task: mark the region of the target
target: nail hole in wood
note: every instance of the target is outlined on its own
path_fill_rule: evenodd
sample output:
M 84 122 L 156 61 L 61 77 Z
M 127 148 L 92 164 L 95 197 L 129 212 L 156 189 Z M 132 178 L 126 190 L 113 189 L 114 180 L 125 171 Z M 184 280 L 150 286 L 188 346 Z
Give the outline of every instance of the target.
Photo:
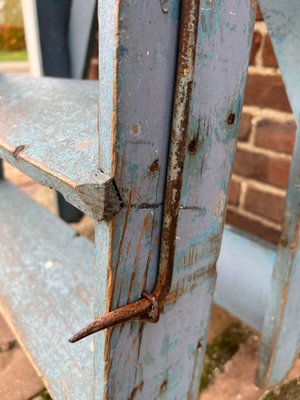
M 197 144 L 197 143 L 196 139 L 192 139 L 189 144 L 188 147 L 188 149 L 189 153 L 194 154 L 196 150 Z
M 228 125 L 230 125 L 230 126 L 234 124 L 235 120 L 235 114 L 231 113 L 230 113 L 227 120 Z
M 159 163 L 158 159 L 155 159 L 149 167 L 149 172 L 154 173 L 154 172 L 158 172 L 159 170 Z
M 160 388 L 160 393 L 162 393 L 167 389 L 168 381 L 166 380 L 164 380 L 161 385 Z

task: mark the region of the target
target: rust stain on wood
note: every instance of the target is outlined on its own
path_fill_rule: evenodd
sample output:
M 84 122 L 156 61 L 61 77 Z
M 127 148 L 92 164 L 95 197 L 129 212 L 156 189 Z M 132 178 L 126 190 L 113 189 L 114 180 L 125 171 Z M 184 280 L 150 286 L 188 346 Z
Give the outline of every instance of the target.
M 141 392 L 143 388 L 144 384 L 143 380 L 138 386 L 133 389 L 130 395 L 129 400 L 134 400 L 138 392 Z
M 121 238 L 118 249 L 117 262 L 116 260 L 115 270 L 113 271 L 114 277 L 114 279 L 112 287 L 109 295 L 109 299 L 113 299 L 114 294 L 116 288 L 115 287 L 118 275 L 118 267 L 119 269 L 121 255 L 124 241 L 127 228 L 128 220 L 131 209 L 131 205 L 133 196 L 133 190 L 131 190 L 129 196 L 129 200 L 125 216 L 125 219 L 122 231 Z M 112 305 L 110 303 L 109 310 L 110 310 Z
M 155 159 L 149 167 L 149 169 L 148 169 L 150 173 L 152 173 L 159 172 L 160 168 L 159 167 L 159 160 L 157 159 Z
M 138 244 L 134 261 L 133 269 L 131 277 L 129 290 L 128 297 L 128 303 L 130 300 L 131 294 L 132 292 L 137 270 L 139 259 L 140 252 L 142 247 L 142 243 L 145 231 L 151 232 L 152 230 L 153 225 L 151 217 L 147 213 L 144 218 L 143 223 L 141 230 Z

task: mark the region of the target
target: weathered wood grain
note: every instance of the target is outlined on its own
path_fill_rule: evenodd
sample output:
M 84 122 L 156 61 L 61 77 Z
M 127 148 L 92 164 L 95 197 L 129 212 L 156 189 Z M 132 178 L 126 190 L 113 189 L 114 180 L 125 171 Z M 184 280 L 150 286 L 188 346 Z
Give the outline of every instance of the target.
M 54 0 L 46 1 L 34 0 L 37 4 L 37 16 L 39 24 L 39 32 L 40 50 L 42 58 L 43 68 L 43 74 L 46 76 L 83 79 L 87 77 L 92 47 L 95 40 L 96 22 L 96 0 L 91 0 L 82 2 L 81 0 L 60 0 L 59 2 Z M 66 222 L 78 222 L 82 216 L 82 212 L 67 202 L 61 194 L 57 192 L 57 202 L 59 214 Z M 32 40 L 32 36 L 28 41 Z M 26 25 L 25 28 L 29 29 Z
M 279 383 L 288 372 L 299 350 L 300 325 L 299 288 L 300 277 L 299 272 L 299 245 L 298 241 L 299 219 L 299 206 L 300 198 L 299 191 L 300 133 L 298 124 L 297 137 L 293 155 L 286 201 L 285 220 L 273 273 L 271 289 L 267 305 L 262 335 L 262 344 L 260 354 L 260 363 L 258 371 L 258 379 L 260 384 L 268 387 Z M 260 0 L 260 4 L 270 35 L 291 105 L 295 118 L 298 119 L 300 115 L 300 53 L 299 49 L 300 33 L 299 19 L 300 15 L 299 1 L 293 0 L 283 2 L 279 0 Z
M 161 220 L 171 119 L 175 75 L 179 8 L 179 0 L 169 0 L 166 10 L 158 1 L 135 1 L 99 0 L 99 71 L 100 93 L 99 117 L 100 143 L 100 167 L 106 173 L 114 176 L 125 205 L 123 209 L 109 226 L 101 223 L 97 226 L 96 244 L 98 253 L 96 267 L 96 316 L 102 315 L 105 309 L 112 309 L 140 298 L 143 289 L 151 290 L 155 283 L 158 262 Z M 117 327 L 106 336 L 105 371 L 100 352 L 96 354 L 96 399 L 104 392 L 108 399 L 130 398 L 137 391 L 136 387 L 140 385 L 140 372 L 136 367 L 139 363 L 139 350 L 142 325 L 138 323 L 130 323 Z M 95 349 L 102 348 L 104 336 L 100 333 L 95 340 Z M 107 292 L 107 305 L 103 302 Z M 107 273 L 107 281 L 103 280 Z M 103 375 L 105 379 L 103 388 Z
M 0 253 L 0 308 L 33 362 L 44 382 L 55 400 L 91 400 L 91 396 L 93 368 L 93 345 L 89 339 L 73 347 L 68 342 L 67 337 L 93 318 L 93 296 L 92 292 L 93 278 L 94 245 L 86 239 L 78 236 L 76 232 L 66 224 L 49 213 L 5 181 L 0 181 L 0 224 L 1 230 Z
M 207 330 L 207 326 L 216 273 L 215 266 L 221 242 L 228 186 L 235 149 L 238 123 L 242 104 L 256 4 L 250 0 L 221 0 L 212 2 L 207 0 L 200 3 L 197 16 L 199 21 L 187 135 L 187 139 L 178 227 L 176 233 L 176 251 L 171 291 L 165 301 L 163 313 L 158 324 L 133 321 L 114 328 L 105 336 L 99 333 L 95 338 L 95 398 L 103 397 L 111 399 L 174 399 L 197 398 Z M 179 1 L 152 2 L 104 0 L 99 2 L 100 56 L 100 165 L 104 172 L 114 176 L 126 206 L 109 225 L 100 222 L 97 227 L 96 302 L 95 312 L 96 318 L 105 311 L 138 299 L 145 288 L 149 291 L 153 288 L 157 273 L 163 192 L 165 180 L 168 138 L 170 130 L 178 22 Z M 101 352 L 105 343 L 105 364 Z M 107 305 L 102 301 L 106 293 Z M 198 8 L 199 2 L 191 2 Z
M 299 304 L 300 300 L 299 290 L 300 280 L 300 261 L 299 232 L 300 210 L 300 129 L 298 123 L 298 128 L 291 166 L 288 189 L 286 199 L 285 219 L 272 277 L 272 284 L 267 306 L 264 322 L 262 336 L 262 341 L 260 355 L 260 363 L 258 371 L 258 378 L 261 385 L 270 386 L 277 384 L 283 379 L 290 369 L 299 350 L 300 324 L 300 308 Z
M 114 180 L 109 176 L 99 171 L 97 163 L 97 84 L 91 82 L 75 81 L 59 79 L 6 76 L 2 75 L 0 79 L 0 157 L 4 159 L 43 185 L 48 186 L 62 193 L 69 202 L 96 220 L 109 219 L 120 209 L 121 203 Z

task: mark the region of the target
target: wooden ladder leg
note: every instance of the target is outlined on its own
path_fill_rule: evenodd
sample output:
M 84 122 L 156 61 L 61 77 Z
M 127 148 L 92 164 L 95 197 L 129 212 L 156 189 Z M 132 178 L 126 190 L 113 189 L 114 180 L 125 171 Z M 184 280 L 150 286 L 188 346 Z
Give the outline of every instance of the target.
M 299 350 L 300 315 L 299 296 L 300 273 L 299 264 L 299 201 L 300 147 L 300 130 L 299 122 L 290 173 L 288 189 L 286 199 L 285 217 L 284 224 L 275 262 L 269 297 L 264 322 L 262 334 L 262 342 L 260 354 L 260 363 L 258 371 L 258 380 L 261 385 L 268 387 L 278 384 L 288 373 Z M 292 109 L 296 120 L 300 114 L 300 53 L 299 49 L 300 31 L 299 21 L 300 13 L 299 2 L 295 0 L 284 2 L 277 0 L 259 0 L 261 8 L 273 45 Z
M 243 98 L 255 13 L 255 2 L 251 0 L 220 0 L 212 2 L 207 0 L 171 0 L 167 2 L 99 0 L 99 58 L 100 104 L 99 121 L 101 170 L 114 177 L 124 204 L 123 210 L 108 223 L 96 223 L 95 317 L 101 316 L 104 312 L 138 300 L 144 290 L 151 291 L 155 284 L 159 259 L 164 193 L 172 115 L 179 19 L 190 22 L 181 30 L 179 51 L 186 39 L 190 50 L 195 48 L 186 60 L 186 66 L 177 75 L 172 133 L 182 126 L 183 144 L 183 169 L 178 224 L 174 226 L 176 241 L 173 277 L 170 293 L 164 300 L 160 319 L 157 324 L 140 321 L 127 322 L 94 337 L 95 363 L 95 379 L 94 398 L 121 399 L 197 399 L 210 310 L 216 275 L 215 266 L 221 242 L 228 188 L 237 137 L 237 130 Z M 179 98 L 185 83 L 189 88 L 187 97 Z
M 300 294 L 299 290 L 300 280 L 300 249 L 299 244 L 300 210 L 300 197 L 299 193 L 300 183 L 300 129 L 298 124 L 298 128 L 292 161 L 286 200 L 285 218 L 283 230 L 277 252 L 277 255 L 272 278 L 272 284 L 267 306 L 262 335 L 262 341 L 260 355 L 260 363 L 258 371 L 258 379 L 260 384 L 269 387 L 278 384 L 288 373 L 299 350 L 300 324 Z

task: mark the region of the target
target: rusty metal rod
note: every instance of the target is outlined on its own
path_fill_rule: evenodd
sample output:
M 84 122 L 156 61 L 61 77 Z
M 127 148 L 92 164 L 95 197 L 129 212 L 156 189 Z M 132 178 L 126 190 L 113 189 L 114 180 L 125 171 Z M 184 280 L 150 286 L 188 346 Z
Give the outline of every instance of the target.
M 152 303 L 146 298 L 143 298 L 135 302 L 107 313 L 84 328 L 77 333 L 71 338 L 70 337 L 69 342 L 74 343 L 92 334 L 107 328 L 126 321 L 139 317 L 143 314 L 147 314 L 152 307 Z
M 176 235 L 180 202 L 184 162 L 186 151 L 186 141 L 188 134 L 188 128 L 190 101 L 192 91 L 193 75 L 195 58 L 200 0 L 182 0 L 181 16 L 179 37 L 177 70 L 174 100 L 173 119 L 170 142 L 167 179 L 166 184 L 160 253 L 159 270 L 156 284 L 151 294 L 143 293 L 142 298 L 134 303 L 129 304 L 107 313 L 84 328 L 68 340 L 73 343 L 101 330 L 139 317 L 154 323 L 159 320 L 159 305 L 161 301 L 169 292 L 171 286 L 175 253 Z

